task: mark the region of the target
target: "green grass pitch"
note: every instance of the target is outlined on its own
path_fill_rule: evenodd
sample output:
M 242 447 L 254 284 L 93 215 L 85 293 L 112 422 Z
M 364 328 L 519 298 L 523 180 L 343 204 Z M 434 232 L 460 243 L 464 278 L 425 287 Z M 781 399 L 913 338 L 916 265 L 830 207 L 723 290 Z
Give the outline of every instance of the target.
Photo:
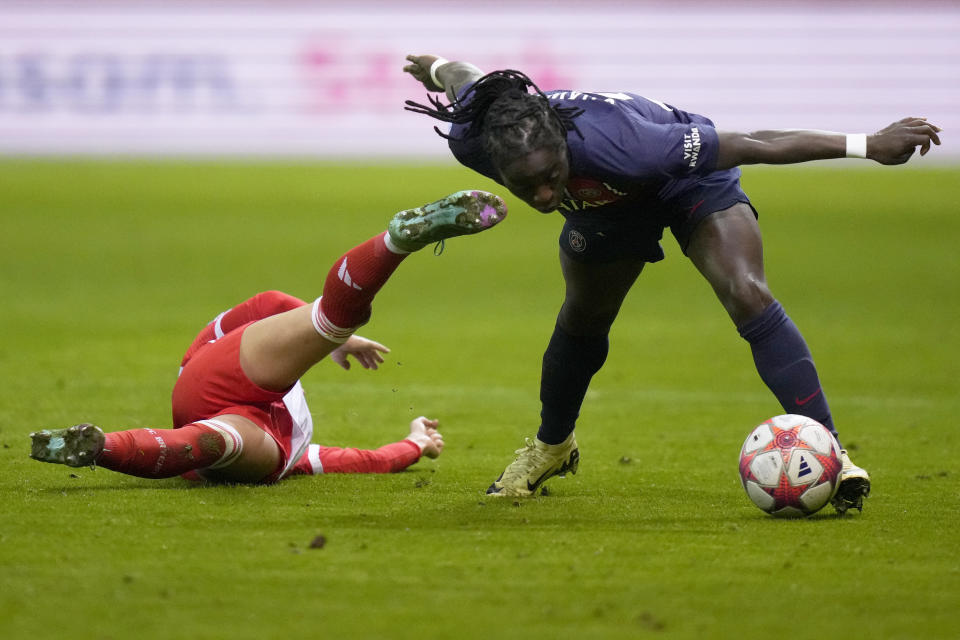
M 735 463 L 742 440 L 755 424 L 782 411 L 757 377 L 749 352 L 706 285 L 667 235 L 667 261 L 646 268 L 612 330 L 610 358 L 592 385 L 579 422 L 580 473 L 548 482 L 551 495 L 516 503 L 485 498 L 483 491 L 537 427 L 539 362 L 563 295 L 555 245 L 561 218 L 537 214 L 512 199 L 509 219 L 487 234 L 450 241 L 439 258 L 426 251 L 407 260 L 375 302 L 373 320 L 361 332 L 393 348 L 381 371 L 342 370 L 326 362 L 304 378 L 320 443 L 372 447 L 403 436 L 409 419 L 422 414 L 440 418 L 448 446 L 444 456 L 391 476 L 299 478 L 268 487 L 195 487 L 179 479 L 156 481 L 37 463 L 27 457 L 30 430 L 92 420 L 107 429 L 169 426 L 169 396 L 182 352 L 202 325 L 220 311 L 258 291 L 275 287 L 312 300 L 337 255 L 383 229 L 392 213 L 466 187 L 497 188 L 485 180 L 456 167 L 284 164 L 7 162 L 0 164 L 0 638 L 18 639 L 322 638 L 955 638 L 960 599 L 960 476 L 957 417 L 960 412 L 960 215 L 960 172 L 953 168 L 788 167 L 745 170 L 743 184 L 761 213 L 770 285 L 811 344 L 842 438 L 875 483 L 863 514 L 837 519 L 830 508 L 804 521 L 776 521 L 751 506 L 739 484 Z

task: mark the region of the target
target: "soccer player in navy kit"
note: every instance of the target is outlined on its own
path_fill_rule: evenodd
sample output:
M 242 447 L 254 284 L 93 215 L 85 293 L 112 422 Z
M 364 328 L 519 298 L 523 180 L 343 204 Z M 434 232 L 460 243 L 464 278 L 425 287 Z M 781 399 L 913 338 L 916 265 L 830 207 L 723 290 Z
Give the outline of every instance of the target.
M 757 214 L 739 185 L 739 164 L 783 164 L 842 157 L 865 157 L 884 164 L 903 164 L 919 146 L 923 156 L 938 139 L 939 128 L 922 118 L 906 118 L 872 135 L 790 130 L 743 133 L 719 131 L 708 118 L 630 93 L 594 93 L 565 90 L 543 92 L 522 73 L 510 70 L 486 74 L 468 62 L 451 62 L 433 55 L 409 55 L 404 69 L 431 91 L 445 91 L 450 104 L 431 96 L 429 106 L 408 101 L 407 108 L 453 124 L 447 140 L 458 161 L 503 185 L 536 210 L 547 214 L 558 209 L 566 220 L 560 236 L 560 262 L 566 285 L 565 299 L 543 359 L 541 386 L 541 423 L 537 435 L 487 490 L 488 495 L 529 496 L 548 478 L 577 470 L 580 456 L 573 429 L 590 380 L 604 363 L 608 349 L 608 333 L 624 298 L 646 264 L 664 258 L 659 241 L 668 226 L 684 252 L 710 284 L 741 335 L 750 344 L 758 372 L 787 412 L 810 416 L 837 433 L 806 341 L 766 286 Z M 841 482 L 833 503 L 840 513 L 861 505 L 871 486 L 867 472 L 853 464 L 844 450 Z

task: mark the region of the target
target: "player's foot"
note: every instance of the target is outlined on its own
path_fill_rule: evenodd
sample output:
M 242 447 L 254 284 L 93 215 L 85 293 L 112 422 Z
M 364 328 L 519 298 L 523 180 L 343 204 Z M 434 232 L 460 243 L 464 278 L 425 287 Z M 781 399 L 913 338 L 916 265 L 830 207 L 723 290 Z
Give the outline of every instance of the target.
M 495 195 L 484 191 L 474 190 L 456 192 L 439 200 L 420 207 L 399 212 L 390 221 L 388 231 L 390 239 L 395 246 L 405 251 L 416 251 L 430 244 L 461 235 L 477 233 L 495 225 L 507 216 L 507 209 L 502 199 Z
M 533 495 L 540 486 L 549 478 L 557 475 L 562 476 L 568 472 L 576 474 L 579 462 L 579 450 L 573 432 L 559 445 L 549 445 L 536 438 L 532 440 L 528 439 L 525 447 L 516 451 L 517 457 L 487 490 L 487 494 L 498 496 L 525 497 Z
M 869 475 L 867 471 L 855 465 L 850 459 L 846 450 L 841 450 L 841 458 L 842 464 L 839 485 L 835 494 L 831 501 L 837 512 L 844 515 L 849 508 L 855 508 L 862 512 L 863 500 L 869 496 L 871 485 Z
M 63 464 L 72 467 L 93 466 L 103 449 L 105 441 L 105 435 L 100 428 L 92 424 L 84 423 L 64 429 L 43 430 L 29 434 L 32 442 L 31 449 L 31 457 L 40 461 Z

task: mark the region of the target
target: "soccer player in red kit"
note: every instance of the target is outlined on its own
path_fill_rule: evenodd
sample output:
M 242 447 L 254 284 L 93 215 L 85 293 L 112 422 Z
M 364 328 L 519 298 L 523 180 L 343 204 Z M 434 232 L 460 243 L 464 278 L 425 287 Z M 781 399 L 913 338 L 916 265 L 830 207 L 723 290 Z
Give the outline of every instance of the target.
M 347 370 L 352 356 L 365 368 L 376 370 L 388 348 L 353 333 L 370 319 L 372 299 L 408 254 L 443 239 L 482 231 L 502 221 L 507 211 L 500 197 L 481 191 L 461 191 L 422 207 L 401 211 L 392 218 L 388 230 L 351 249 L 337 260 L 327 274 L 322 296 L 311 304 L 276 290 L 261 293 L 221 314 L 201 331 L 185 354 L 172 396 L 173 429 L 135 429 L 106 433 L 90 423 L 32 433 L 31 458 L 75 467 L 95 465 L 130 475 L 149 478 L 197 477 L 216 482 L 271 483 L 292 475 L 330 473 L 382 473 L 403 470 L 424 456 L 436 458 L 445 446 L 436 421 L 422 416 L 412 421 L 408 437 L 375 450 L 343 449 L 311 444 L 313 425 L 299 378 L 326 356 Z

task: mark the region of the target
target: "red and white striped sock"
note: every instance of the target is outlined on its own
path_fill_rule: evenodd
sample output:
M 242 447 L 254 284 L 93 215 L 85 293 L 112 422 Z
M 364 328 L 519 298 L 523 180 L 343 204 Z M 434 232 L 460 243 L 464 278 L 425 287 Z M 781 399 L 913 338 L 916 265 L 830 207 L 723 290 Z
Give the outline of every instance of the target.
M 238 432 L 231 426 L 217 420 L 205 420 L 186 425 L 178 429 L 136 429 L 107 433 L 103 452 L 97 460 L 97 465 L 115 471 L 134 476 L 154 479 L 174 477 L 195 469 L 224 467 L 234 461 L 242 453 L 243 443 Z

